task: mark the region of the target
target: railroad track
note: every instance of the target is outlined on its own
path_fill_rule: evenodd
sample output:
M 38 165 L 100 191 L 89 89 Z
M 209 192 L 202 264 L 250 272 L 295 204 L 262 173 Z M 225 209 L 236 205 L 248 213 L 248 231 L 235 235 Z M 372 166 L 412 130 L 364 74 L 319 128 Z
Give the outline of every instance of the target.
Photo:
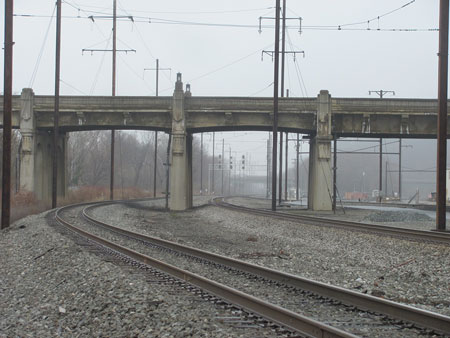
M 346 333 L 344 329 L 360 334 L 369 328 L 369 332 L 390 332 L 394 331 L 401 332 L 401 336 L 428 332 L 432 330 L 443 333 L 450 333 L 450 318 L 445 316 L 424 311 L 371 296 L 309 280 L 292 275 L 229 258 L 164 240 L 128 231 L 96 220 L 90 213 L 94 208 L 110 204 L 110 203 L 77 206 L 83 216 L 91 225 L 80 226 L 71 224 L 75 217 L 71 216 L 71 222 L 66 221 L 62 215 L 73 207 L 59 209 L 56 214 L 57 220 L 77 233 L 141 264 L 149 264 L 155 268 L 192 284 L 217 297 L 225 300 L 282 326 L 306 336 L 351 337 L 352 333 Z M 121 236 L 130 241 L 153 247 L 152 255 L 158 256 L 154 248 L 160 251 L 160 255 L 165 261 L 169 254 L 187 259 L 190 267 L 199 264 L 209 264 L 208 276 L 215 276 L 216 281 L 210 280 L 195 273 L 181 269 L 144 254 L 127 248 L 121 245 L 94 234 L 94 232 L 109 231 L 111 237 Z M 294 312 L 298 307 L 314 309 L 326 307 L 327 321 L 343 329 L 336 329 L 327 324 Z M 285 308 L 283 303 L 276 305 L 256 297 L 262 294 L 275 293 L 284 295 L 284 302 L 291 303 Z M 256 283 L 258 291 L 249 296 L 243 284 Z M 238 285 L 240 291 L 217 282 L 225 280 L 224 284 Z M 92 224 L 99 226 L 103 229 L 93 231 Z M 239 278 L 244 281 L 236 282 Z M 136 248 L 136 244 L 129 245 Z M 375 335 L 368 332 L 368 336 Z M 86 228 L 92 228 L 88 232 Z
M 416 230 L 371 224 L 347 221 L 302 215 L 295 215 L 280 211 L 272 212 L 274 211 L 263 209 L 256 209 L 229 203 L 224 197 L 217 197 L 212 200 L 212 204 L 221 207 L 237 211 L 283 219 L 313 225 L 347 229 L 352 230 L 373 233 L 383 235 L 399 237 L 417 241 L 428 241 L 437 243 L 450 244 L 450 233 L 443 232 Z

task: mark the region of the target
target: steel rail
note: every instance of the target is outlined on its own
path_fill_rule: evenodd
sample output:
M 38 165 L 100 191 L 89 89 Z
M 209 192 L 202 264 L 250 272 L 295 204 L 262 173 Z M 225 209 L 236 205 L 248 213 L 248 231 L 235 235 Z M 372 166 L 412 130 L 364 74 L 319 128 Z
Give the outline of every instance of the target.
M 94 205 L 84 208 L 83 215 L 90 221 L 117 233 L 159 246 L 226 266 L 290 286 L 339 301 L 345 304 L 354 306 L 360 309 L 383 314 L 393 318 L 417 324 L 419 326 L 446 333 L 450 333 L 450 317 L 395 302 L 316 281 L 304 278 L 291 274 L 260 266 L 209 252 L 173 242 L 150 236 L 144 235 L 117 227 L 95 219 L 87 212 L 97 206 Z
M 264 301 L 260 299 L 193 273 L 155 259 L 119 245 L 92 234 L 73 225 L 66 221 L 60 216 L 61 212 L 73 206 L 68 206 L 58 209 L 55 213 L 55 219 L 61 224 L 80 235 L 121 254 L 127 256 L 140 263 L 151 266 L 161 271 L 169 274 L 177 278 L 202 289 L 218 297 L 280 325 L 289 329 L 308 336 L 309 337 L 342 337 L 355 338 L 357 336 L 335 328 L 270 303 Z M 100 204 L 112 204 L 111 202 Z
M 446 244 L 450 244 L 450 233 L 434 231 L 427 231 L 401 228 L 386 226 L 364 223 L 353 222 L 326 218 L 302 215 L 295 215 L 284 212 L 273 212 L 268 210 L 256 209 L 237 205 L 226 202 L 223 197 L 216 197 L 212 203 L 217 206 L 248 213 L 278 218 L 320 226 L 349 229 L 358 231 L 371 232 L 377 234 L 396 236 L 400 236 L 412 240 L 429 241 Z

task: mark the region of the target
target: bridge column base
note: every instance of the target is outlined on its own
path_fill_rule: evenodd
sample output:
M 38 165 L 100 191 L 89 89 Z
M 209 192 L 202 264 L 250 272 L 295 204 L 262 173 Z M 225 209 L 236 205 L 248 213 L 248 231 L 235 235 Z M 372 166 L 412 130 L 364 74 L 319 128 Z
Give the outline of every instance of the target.
M 47 206 L 51 204 L 53 151 L 52 149 L 53 137 L 51 133 L 44 131 L 38 131 L 35 126 L 33 107 L 34 94 L 31 89 L 24 89 L 22 93 L 21 104 L 20 130 L 22 137 L 22 147 L 20 159 L 20 190 L 26 192 L 32 192 L 37 200 L 44 202 Z M 57 183 L 58 187 L 57 192 L 59 198 L 65 197 L 67 190 L 67 183 L 66 179 L 67 175 L 66 160 L 67 138 L 66 134 L 61 134 L 58 139 L 58 178 Z
M 170 210 L 179 211 L 186 210 L 193 207 L 192 182 L 192 135 L 186 129 L 186 114 L 184 105 L 185 97 L 190 95 L 190 91 L 184 93 L 180 73 L 178 73 L 173 97 L 172 116 L 172 142 L 170 184 Z
M 174 134 L 172 137 L 173 144 L 172 153 L 171 169 L 170 190 L 170 210 L 179 211 L 186 210 L 193 207 L 192 188 L 192 134 Z
M 332 196 L 333 190 L 331 160 L 331 122 L 332 118 L 331 105 L 331 97 L 328 91 L 323 90 L 318 94 L 317 107 L 317 129 L 316 136 L 310 140 L 310 163 L 309 178 L 308 201 L 308 208 L 317 211 L 332 211 Z
M 331 160 L 331 139 L 320 139 L 316 137 L 310 141 L 310 155 L 309 178 L 308 201 L 308 208 L 317 211 L 332 211 L 332 196 L 333 190 Z

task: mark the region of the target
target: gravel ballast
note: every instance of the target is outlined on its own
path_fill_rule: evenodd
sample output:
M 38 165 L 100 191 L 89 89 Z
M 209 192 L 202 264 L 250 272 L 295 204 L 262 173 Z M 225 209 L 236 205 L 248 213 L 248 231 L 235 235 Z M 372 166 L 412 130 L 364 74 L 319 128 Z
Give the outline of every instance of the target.
M 62 235 L 46 223 L 45 214 L 28 217 L 17 222 L 9 228 L 1 232 L 0 241 L 1 258 L 0 273 L 0 337 L 52 337 L 56 336 L 71 337 L 153 337 L 184 337 L 188 336 L 203 337 L 233 337 L 244 336 L 247 331 L 225 324 L 215 317 L 231 316 L 225 309 L 221 312 L 212 304 L 204 301 L 199 297 L 183 290 L 153 282 L 143 273 L 126 265 L 121 266 L 105 261 L 105 257 L 74 243 L 70 238 Z M 249 329 L 256 336 L 274 336 L 270 330 Z
M 417 242 L 395 238 L 326 227 L 319 227 L 225 210 L 217 207 L 209 207 L 181 213 L 169 213 L 168 217 L 163 213 L 149 209 L 113 206 L 95 210 L 93 214 L 113 224 L 118 224 L 122 213 L 127 213 L 126 219 L 120 224 L 127 228 L 165 239 L 251 262 L 308 278 L 370 294 L 443 314 L 450 315 L 450 269 L 447 263 L 450 258 L 450 246 L 423 242 Z M 150 206 L 149 202 L 143 204 Z
M 222 337 L 249 336 L 249 332 L 224 324 L 216 319 L 218 310 L 211 304 L 200 301 L 195 296 L 173 291 L 170 287 L 149 282 L 143 274 L 125 266 L 118 266 L 74 243 L 71 238 L 62 235 L 46 224 L 45 213 L 18 221 L 14 226 L 1 232 L 0 244 L 2 261 L 0 268 L 1 296 L 0 305 L 0 337 L 19 336 L 145 336 L 201 336 Z M 97 218 L 133 230 L 314 279 L 450 315 L 449 267 L 446 263 L 450 257 L 450 248 L 444 245 L 421 243 L 343 230 L 316 227 L 229 211 L 210 206 L 179 213 L 155 211 L 154 206 L 163 203 L 153 201 L 94 209 L 93 213 Z M 258 332 L 257 336 L 270 335 L 266 332 Z M 203 204 L 206 200 L 197 199 L 196 204 Z

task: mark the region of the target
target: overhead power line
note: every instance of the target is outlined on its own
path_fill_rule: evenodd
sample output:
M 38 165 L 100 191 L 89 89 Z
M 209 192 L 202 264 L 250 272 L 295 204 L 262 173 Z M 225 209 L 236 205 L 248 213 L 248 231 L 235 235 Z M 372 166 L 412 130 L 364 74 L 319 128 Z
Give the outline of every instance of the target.
M 384 18 L 405 8 L 413 4 L 417 0 L 412 0 L 399 7 L 379 15 L 370 18 L 370 19 L 335 25 L 301 25 L 301 30 L 334 31 L 332 30 L 345 31 L 368 31 L 391 32 L 431 32 L 438 31 L 438 28 L 380 28 L 380 19 Z M 126 13 L 127 15 L 122 18 L 118 17 L 117 20 L 124 19 L 139 23 L 175 25 L 215 27 L 260 29 L 263 28 L 273 28 L 273 25 L 261 25 L 245 24 L 206 22 L 181 20 L 165 19 L 165 18 L 134 15 L 130 13 Z M 64 2 L 78 11 L 78 16 L 63 16 L 67 19 L 86 19 L 91 20 L 95 14 L 97 20 L 109 20 L 107 12 L 84 9 L 80 6 L 66 1 Z M 144 13 L 169 14 L 178 14 L 182 13 L 191 14 L 196 14 L 201 13 L 208 14 L 215 13 L 222 14 L 227 12 L 232 13 L 250 11 L 251 10 L 243 10 L 208 12 L 156 12 L 134 11 Z M 39 18 L 48 18 L 49 16 L 45 15 L 25 14 L 15 14 L 16 17 Z M 286 29 L 294 29 L 299 30 L 298 26 L 286 26 Z M 374 20 L 378 22 L 377 27 L 370 27 Z M 274 7 L 266 7 L 254 10 L 270 9 Z M 368 25 L 365 27 L 351 27 L 360 25 Z M 100 8 L 93 6 L 85 6 L 83 7 Z M 84 13 L 85 16 L 81 16 L 80 13 Z

